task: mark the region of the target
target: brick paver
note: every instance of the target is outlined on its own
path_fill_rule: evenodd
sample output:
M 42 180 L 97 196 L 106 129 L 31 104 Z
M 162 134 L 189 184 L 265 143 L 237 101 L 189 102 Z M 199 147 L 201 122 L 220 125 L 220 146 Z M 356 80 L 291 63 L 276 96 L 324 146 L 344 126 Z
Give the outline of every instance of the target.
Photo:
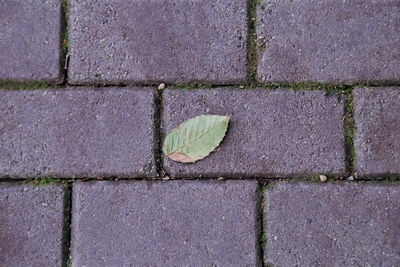
M 115 176 L 120 177 L 155 176 L 154 142 L 154 92 L 148 89 L 132 88 L 107 88 L 103 89 L 83 88 L 70 88 L 28 91 L 0 91 L 0 152 L 0 177 L 23 178 L 45 176 L 71 178 Z
M 256 213 L 258 198 L 257 182 L 248 181 L 236 182 L 201 182 L 197 181 L 151 182 L 101 182 L 75 183 L 73 191 L 72 253 L 73 266 L 257 266 L 257 230 Z
M 400 87 L 374 88 L 368 88 L 364 87 L 355 89 L 354 93 L 355 111 L 355 119 L 356 133 L 355 138 L 356 160 L 355 168 L 357 176 L 368 176 L 391 175 L 391 174 L 400 175 Z
M 61 70 L 60 61 L 62 56 L 61 39 L 62 34 L 61 17 L 61 0 L 42 1 L 26 0 L 2 0 L 0 6 L 0 79 L 16 81 L 25 80 L 38 80 L 54 82 L 61 82 L 63 74 Z
M 281 183 L 267 190 L 265 194 L 265 208 L 264 229 L 266 233 L 267 241 L 264 252 L 265 258 L 265 264 L 275 266 L 400 266 L 400 183 L 376 184 L 360 183 L 356 184 L 342 183 L 315 184 Z
M 247 1 L 241 0 L 218 0 L 208 1 L 189 0 L 119 1 L 93 0 L 85 1 L 71 0 L 69 21 L 70 31 L 70 51 L 71 57 L 69 69 L 69 81 L 75 84 L 97 83 L 116 84 L 132 82 L 137 83 L 151 83 L 158 82 L 183 83 L 194 82 L 223 84 L 228 83 L 233 83 L 245 80 L 247 67 Z
M 63 255 L 63 234 L 64 212 L 64 200 L 65 190 L 64 186 L 44 186 L 40 187 L 30 185 L 0 184 L 0 265 L 9 267 L 30 266 L 34 267 L 49 266 L 61 266 Z
M 163 97 L 163 119 L 164 133 L 168 133 L 173 128 L 189 118 L 202 114 L 228 114 L 232 115 L 229 129 L 225 139 L 217 150 L 205 159 L 193 164 L 181 164 L 168 159 L 164 159 L 164 166 L 171 175 L 177 177 L 184 177 L 253 176 L 259 177 L 268 176 L 291 176 L 295 174 L 307 175 L 322 173 L 334 175 L 343 175 L 345 171 L 343 116 L 343 101 L 337 96 L 328 96 L 324 91 L 256 90 L 212 89 L 210 90 L 165 90 Z
M 400 19 L 400 6 L 397 0 L 336 1 L 316 0 L 262 0 L 258 7 L 258 16 L 257 31 L 259 46 L 259 61 L 258 78 L 265 82 L 300 82 L 305 81 L 339 83 L 369 82 L 371 83 L 396 82 L 400 81 Z

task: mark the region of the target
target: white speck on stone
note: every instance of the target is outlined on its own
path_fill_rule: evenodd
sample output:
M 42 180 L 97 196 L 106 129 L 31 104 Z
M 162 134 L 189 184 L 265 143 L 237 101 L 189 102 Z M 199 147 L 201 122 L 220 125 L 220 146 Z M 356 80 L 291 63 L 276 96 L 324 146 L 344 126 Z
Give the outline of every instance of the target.
M 159 83 L 158 90 L 162 90 L 165 89 L 166 85 L 163 83 L 161 83 L 160 85 Z
M 321 181 L 322 182 L 326 182 L 327 180 L 327 176 L 323 175 L 320 175 L 319 177 Z

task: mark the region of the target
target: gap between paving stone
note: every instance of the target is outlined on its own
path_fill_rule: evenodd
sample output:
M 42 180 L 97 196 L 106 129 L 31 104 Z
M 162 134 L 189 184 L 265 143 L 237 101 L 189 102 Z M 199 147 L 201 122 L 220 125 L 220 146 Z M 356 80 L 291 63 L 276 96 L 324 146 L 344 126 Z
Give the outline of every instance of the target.
M 356 88 L 361 87 L 376 88 L 384 86 L 387 87 L 393 87 L 400 86 L 400 83 L 382 84 L 378 85 L 358 84 L 350 85 L 307 82 L 293 83 L 263 83 L 251 82 L 253 83 L 233 84 L 221 84 L 223 85 L 215 84 L 199 84 L 195 83 L 187 84 L 166 84 L 167 89 L 179 89 L 186 90 L 199 89 L 230 88 L 234 90 L 237 89 L 255 89 L 255 88 L 272 90 L 277 89 L 285 90 L 304 91 L 318 90 L 330 92 L 343 93 L 341 94 L 352 91 Z M 74 85 L 70 84 L 66 81 L 61 84 L 57 84 L 40 81 L 22 82 L 0 80 L 0 88 L 7 90 L 22 90 L 30 89 L 34 90 L 58 88 L 67 88 L 71 87 L 78 88 L 105 88 L 112 87 L 116 88 L 133 87 L 147 87 L 152 88 L 157 87 L 160 83 L 153 83 L 139 84 L 135 83 L 123 84 L 90 84 Z
M 68 34 L 69 36 L 68 25 L 69 5 L 68 0 L 62 0 L 61 16 L 62 24 L 62 28 L 60 32 L 61 36 L 60 40 L 61 44 L 60 43 L 61 47 L 62 54 L 61 65 L 60 67 L 64 73 L 64 78 L 62 84 L 63 85 L 67 84 L 68 82 L 68 74 L 69 52 L 69 39 Z
M 355 152 L 354 139 L 355 133 L 354 110 L 353 89 L 343 94 L 344 96 L 344 114 L 345 148 L 345 156 L 346 168 L 349 176 L 354 175 L 354 163 L 356 156 Z
M 258 236 L 258 246 L 257 246 L 259 250 L 258 254 L 259 254 L 261 266 L 263 267 L 265 266 L 264 257 L 264 252 L 266 241 L 266 232 L 264 228 L 264 215 L 265 217 L 264 208 L 264 193 L 266 189 L 266 185 L 259 181 L 258 183 L 259 187 L 258 195 L 259 194 L 258 200 L 259 200 L 257 209 L 258 208 L 257 212 L 258 218 L 257 217 L 258 225 L 259 229 L 258 230 L 259 235 Z
M 46 178 L 47 182 L 53 185 L 62 184 L 71 185 L 77 182 L 104 181 L 129 181 L 133 182 L 138 181 L 146 181 L 150 182 L 155 181 L 171 182 L 176 181 L 249 181 L 254 180 L 259 182 L 263 187 L 267 187 L 272 184 L 280 182 L 314 183 L 362 183 L 366 182 L 389 183 L 400 183 L 400 176 L 384 177 L 385 178 L 377 177 L 368 177 L 358 178 L 354 180 L 347 180 L 346 178 L 340 179 L 329 177 L 327 182 L 321 182 L 319 177 L 298 178 L 286 177 L 288 178 L 276 178 L 278 177 L 268 178 L 251 177 L 243 178 L 225 178 L 205 177 L 185 178 L 173 179 L 171 178 L 165 179 L 168 175 L 164 177 L 150 178 L 100 178 L 102 179 L 94 178 L 81 178 L 77 179 L 65 178 Z M 48 184 L 40 184 L 40 178 L 27 179 L 23 178 L 18 179 L 0 179 L 0 185 L 9 183 L 18 184 L 33 184 L 37 186 L 45 186 Z
M 66 190 L 64 200 L 64 216 L 63 231 L 63 235 L 62 256 L 63 256 L 62 265 L 63 267 L 67 267 L 71 265 L 69 264 L 70 258 L 71 235 L 71 233 L 72 211 L 72 191 L 73 183 L 68 183 L 66 186 Z
M 155 101 L 155 106 L 154 125 L 155 129 L 154 133 L 155 135 L 154 139 L 155 141 L 154 148 L 156 171 L 158 177 L 165 177 L 166 173 L 163 167 L 163 159 L 162 144 L 164 137 L 161 129 L 162 119 L 162 114 L 163 110 L 162 105 L 162 94 L 161 90 L 156 90 Z
M 258 56 L 257 49 L 257 35 L 256 31 L 257 21 L 257 7 L 259 3 L 259 0 L 249 0 L 247 9 L 248 13 L 248 34 L 247 49 L 248 49 L 247 53 L 248 75 L 248 81 L 251 83 L 255 83 L 257 82 L 256 78 L 257 74 Z

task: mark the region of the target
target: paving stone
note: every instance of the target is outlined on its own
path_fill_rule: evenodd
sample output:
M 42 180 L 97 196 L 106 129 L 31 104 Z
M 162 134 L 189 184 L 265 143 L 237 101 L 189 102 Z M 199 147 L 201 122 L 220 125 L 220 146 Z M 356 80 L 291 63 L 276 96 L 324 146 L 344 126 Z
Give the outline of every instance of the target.
M 190 118 L 203 114 L 232 115 L 229 128 L 226 137 L 219 147 L 208 157 L 193 164 L 184 164 L 175 162 L 166 158 L 164 162 L 164 166 L 168 173 L 175 177 L 217 177 L 221 176 L 232 177 L 250 176 L 255 177 L 269 177 L 318 174 L 343 175 L 345 171 L 344 132 L 343 125 L 343 100 L 337 96 L 329 96 L 323 91 L 257 90 L 212 89 L 210 90 L 165 90 L 163 97 L 163 130 L 164 136 L 180 124 Z
M 161 182 L 117 182 L 104 181 L 96 182 L 76 183 L 73 188 L 72 255 L 73 266 L 258 266 L 257 250 L 258 234 L 257 214 L 258 188 L 256 181 L 183 181 Z
M 356 158 L 355 163 L 356 175 L 365 177 L 369 176 L 392 175 L 400 175 L 400 87 L 372 88 L 365 88 L 356 88 L 354 91 L 355 113 L 355 127 L 356 125 L 355 144 Z
M 0 184 L 0 258 L 1 266 L 13 267 L 28 266 L 61 266 L 63 255 L 63 242 L 64 200 L 65 190 L 64 186 L 44 186 L 20 185 L 10 185 Z
M 70 88 L 27 91 L 0 91 L 0 118 L 0 177 L 18 178 L 41 177 L 81 178 L 86 177 L 122 177 L 155 176 L 154 141 L 154 91 L 148 89 L 134 88 Z
M 363 183 L 330 183 L 326 184 L 294 183 L 280 183 L 267 190 L 265 194 L 265 210 L 264 227 L 266 231 L 267 243 L 264 251 L 265 263 L 274 266 L 400 266 L 400 184 L 396 183 L 371 184 Z
M 258 79 L 265 82 L 314 82 L 343 83 L 350 84 L 360 82 L 379 83 L 400 81 L 400 15 L 400 6 L 398 0 L 337 1 L 315 0 L 261 0 L 257 13 L 257 30 L 259 49 Z
M 62 0 L 48 0 L 44 1 L 26 0 L 2 0 L 0 6 L 0 80 L 22 81 L 39 80 L 51 82 L 61 82 L 63 75 L 61 65 L 62 50 L 61 45 L 62 28 L 61 17 L 61 6 Z
M 154 83 L 164 82 L 173 83 L 187 83 L 191 82 L 225 84 L 236 83 L 246 80 L 247 70 L 247 0 L 208 0 L 204 1 L 192 0 L 156 0 L 150 1 L 136 0 L 130 1 L 124 0 L 120 1 L 92 0 L 85 1 L 71 0 L 70 5 L 69 27 L 70 49 L 69 82 L 76 84 L 101 83 L 99 84 Z

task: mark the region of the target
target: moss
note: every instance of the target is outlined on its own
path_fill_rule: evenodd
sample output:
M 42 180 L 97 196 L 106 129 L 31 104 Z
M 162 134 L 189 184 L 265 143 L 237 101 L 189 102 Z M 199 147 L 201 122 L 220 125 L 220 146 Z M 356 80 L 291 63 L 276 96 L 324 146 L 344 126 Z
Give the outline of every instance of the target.
M 318 83 L 309 82 L 289 83 L 263 84 L 254 81 L 246 84 L 217 85 L 198 83 L 191 83 L 171 84 L 166 86 L 166 89 L 180 89 L 184 90 L 199 89 L 213 89 L 217 88 L 230 89 L 253 89 L 257 88 L 264 89 L 270 89 L 272 90 L 277 89 L 281 89 L 299 91 L 307 91 L 318 90 L 325 91 L 328 93 L 332 93 L 347 95 L 351 94 L 352 90 L 354 86 L 334 84 Z
M 167 89 L 179 89 L 184 90 L 203 89 L 209 89 L 209 88 L 213 89 L 217 88 L 234 89 L 238 89 L 240 85 L 214 85 L 197 83 L 193 83 L 189 84 L 190 83 L 186 84 L 167 85 L 166 88 Z
M 275 89 L 279 88 L 280 89 L 301 90 L 324 90 L 322 91 L 341 93 L 347 92 L 352 90 L 352 86 L 344 85 L 339 85 L 322 83 L 306 82 L 299 82 L 297 83 L 285 83 L 267 84 L 263 84 L 259 83 L 253 84 L 253 87 L 256 87 L 268 89 Z
M 62 12 L 61 10 L 63 21 L 64 26 L 63 28 L 62 43 L 62 49 L 64 57 L 63 59 L 64 65 L 68 62 L 65 62 L 65 61 L 68 54 L 69 48 L 68 21 L 69 9 L 68 0 L 63 0 L 62 3 Z
M 67 55 L 68 53 L 69 45 L 68 32 L 66 29 L 64 33 L 63 44 L 63 51 L 64 55 Z
M 212 86 L 204 84 L 198 83 L 194 83 L 190 84 L 189 83 L 185 84 L 181 84 L 166 86 L 166 89 L 183 89 L 187 90 L 194 89 L 203 89 L 211 87 Z
M 260 257 L 259 259 L 260 263 L 263 263 L 264 257 L 264 252 L 267 240 L 266 228 L 265 230 L 264 227 L 264 221 L 265 217 L 264 208 L 264 194 L 267 189 L 268 189 L 268 185 L 265 185 L 261 182 L 259 182 L 259 187 L 258 218 L 259 227 L 258 229 L 259 233 L 258 238 L 258 248 Z
M 345 98 L 345 118 L 344 122 L 345 132 L 345 140 L 346 162 L 346 167 L 349 175 L 354 175 L 354 168 L 356 157 L 354 142 L 356 127 L 355 128 L 354 112 L 354 108 L 353 97 L 352 92 L 347 92 L 344 94 Z
M 72 259 L 69 257 L 65 265 L 67 267 L 72 267 Z
M 61 184 L 65 182 L 63 181 L 52 178 L 38 178 L 33 180 L 33 184 L 37 186 L 48 186 L 52 185 Z
M 68 2 L 67 0 L 63 0 L 62 3 L 62 12 L 65 25 L 63 40 L 63 50 L 65 55 L 67 54 L 69 46 L 68 30 L 68 26 L 67 24 L 68 20 L 69 8 Z
M 0 82 L 0 88 L 8 90 L 21 89 L 29 89 L 33 90 L 46 88 L 50 87 L 50 84 L 46 82 L 39 81 L 21 82 L 1 81 Z
M 266 241 L 267 241 L 267 238 L 266 233 L 262 233 L 260 239 L 262 249 L 264 249 Z
M 247 58 L 248 64 L 248 79 L 250 83 L 256 83 L 257 77 L 257 66 L 258 62 L 257 43 L 257 34 L 256 30 L 257 24 L 257 7 L 259 4 L 260 0 L 249 0 L 248 5 L 248 38 L 247 42 L 248 48 Z

